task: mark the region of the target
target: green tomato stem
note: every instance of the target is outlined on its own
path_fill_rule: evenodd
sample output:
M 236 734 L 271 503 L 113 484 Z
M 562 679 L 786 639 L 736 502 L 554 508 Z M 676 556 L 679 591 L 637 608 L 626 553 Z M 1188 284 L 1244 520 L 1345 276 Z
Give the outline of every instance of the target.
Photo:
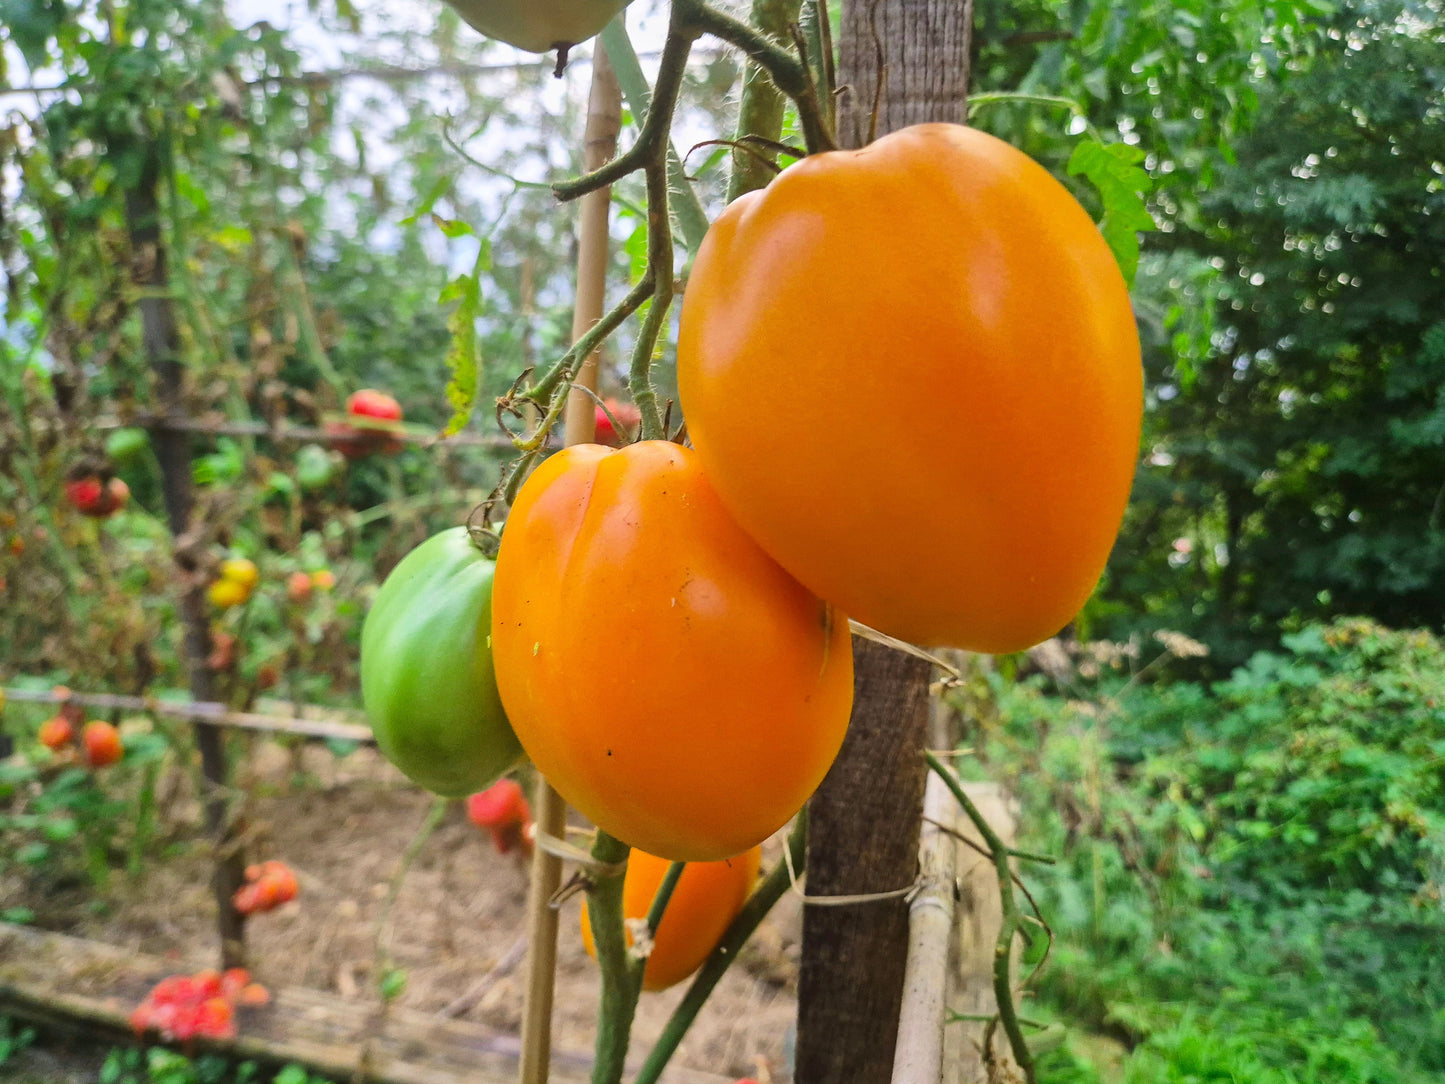
M 587 892 L 587 906 L 601 978 L 600 1006 L 592 1084 L 621 1084 L 632 1024 L 640 989 L 640 971 L 629 966 L 623 920 L 623 886 L 626 862 L 631 848 L 599 829 L 590 855 L 600 865 L 621 867 L 617 872 L 594 876 Z
M 736 959 L 742 947 L 792 883 L 789 859 L 783 858 L 752 894 L 705 962 L 675 1010 L 634 1080 L 634 1084 L 655 1084 L 717 983 Z M 807 821 L 806 810 L 799 814 L 786 845 L 793 873 L 800 872 L 804 867 L 806 848 Z

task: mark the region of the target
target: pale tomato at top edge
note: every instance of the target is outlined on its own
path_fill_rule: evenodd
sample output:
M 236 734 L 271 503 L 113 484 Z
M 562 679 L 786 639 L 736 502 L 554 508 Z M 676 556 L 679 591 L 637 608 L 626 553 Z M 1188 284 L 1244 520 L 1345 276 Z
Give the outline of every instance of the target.
M 1062 185 L 1028 157 L 992 136 L 956 125 L 928 124 L 903 129 L 862 149 L 811 156 L 722 212 L 697 255 L 682 304 L 678 359 L 679 392 L 691 439 L 720 498 L 744 529 L 808 588 L 865 624 L 908 641 L 997 653 L 1021 650 L 1054 634 L 1073 618 L 1097 583 L 1121 522 L 1134 472 L 1142 411 L 1141 353 L 1126 284 L 1096 225 Z

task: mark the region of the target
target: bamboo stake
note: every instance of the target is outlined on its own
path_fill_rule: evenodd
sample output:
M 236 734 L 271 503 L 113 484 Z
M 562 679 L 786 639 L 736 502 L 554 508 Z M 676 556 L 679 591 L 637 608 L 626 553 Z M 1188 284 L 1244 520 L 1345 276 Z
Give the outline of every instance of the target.
M 561 882 L 561 861 L 539 846 L 534 854 L 531 872 L 528 924 L 528 979 L 523 1019 L 520 1076 L 521 1084 L 545 1084 L 549 1074 L 558 915 L 549 902 Z M 581 200 L 576 295 L 572 338 L 574 343 L 601 319 L 604 309 L 608 247 L 610 188 L 601 188 Z M 621 93 L 605 51 L 599 44 L 595 50 L 584 151 L 585 170 L 595 170 L 614 156 L 621 123 Z M 595 404 L 589 391 L 595 392 L 600 351 L 594 351 L 581 365 L 566 403 L 565 444 L 589 443 L 595 437 Z M 535 803 L 537 831 L 559 838 L 565 834 L 566 804 L 544 779 L 539 779 Z
M 909 943 L 891 1084 L 940 1084 L 946 1018 L 945 1001 L 954 917 L 957 862 L 957 844 L 949 832 L 956 829 L 959 806 L 943 780 L 930 774 L 926 787 L 920 845 L 921 888 L 909 906 Z

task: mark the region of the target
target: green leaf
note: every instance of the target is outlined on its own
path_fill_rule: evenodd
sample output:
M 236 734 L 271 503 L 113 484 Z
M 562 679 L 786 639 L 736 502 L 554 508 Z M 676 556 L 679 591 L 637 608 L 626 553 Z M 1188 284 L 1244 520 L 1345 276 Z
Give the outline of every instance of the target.
M 460 431 L 469 421 L 475 402 L 479 380 L 480 354 L 476 325 L 481 309 L 480 276 L 483 271 L 490 270 L 490 243 L 483 239 L 472 272 L 454 279 L 442 290 L 439 300 L 443 303 L 456 300 L 457 306 L 448 317 L 447 326 L 452 338 L 446 359 L 451 375 L 446 388 L 446 398 L 453 408 L 453 414 L 443 432 L 443 436 L 450 436 Z
M 383 974 L 378 984 L 381 996 L 385 1001 L 389 1002 L 400 996 L 405 989 L 407 978 L 406 972 L 401 969 L 391 969 Z
M 66 11 L 63 0 L 0 0 L 0 24 L 8 28 L 10 36 L 31 69 L 42 67 L 48 60 L 48 43 L 64 23 Z
M 432 212 L 430 217 L 435 225 L 441 230 L 446 237 L 451 238 L 476 235 L 471 225 L 464 221 L 444 218 Z
M 0 912 L 0 920 L 10 923 L 22 925 L 32 923 L 35 919 L 35 914 L 33 910 L 23 907 L 15 907 Z
M 67 817 L 47 820 L 41 829 L 46 839 L 55 843 L 63 842 L 75 837 L 78 832 L 78 826 L 75 820 Z
M 1138 267 L 1140 248 L 1137 232 L 1157 229 L 1144 198 L 1153 186 L 1147 172 L 1138 165 L 1145 157 L 1142 149 L 1126 144 L 1106 144 L 1093 140 L 1084 140 L 1075 147 L 1067 166 L 1069 174 L 1084 177 L 1100 194 L 1104 209 L 1100 229 L 1114 254 L 1127 283 L 1132 287 Z

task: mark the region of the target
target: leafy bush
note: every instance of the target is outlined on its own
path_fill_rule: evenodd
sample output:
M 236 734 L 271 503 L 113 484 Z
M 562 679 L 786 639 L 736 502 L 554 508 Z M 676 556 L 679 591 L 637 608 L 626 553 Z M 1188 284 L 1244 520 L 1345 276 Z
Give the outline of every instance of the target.
M 1124 673 L 1130 652 L 1114 652 L 1101 677 L 1069 686 L 1065 699 L 1036 678 L 1013 684 L 992 675 L 964 707 L 981 722 L 980 761 L 989 776 L 1006 778 L 1023 803 L 1023 846 L 1061 855 L 1058 866 L 1025 870 L 1060 941 L 1039 994 L 1065 1020 L 1119 1037 L 1133 1047 L 1124 1080 L 1366 1083 L 1422 1080 L 1445 1065 L 1445 918 L 1439 893 L 1445 861 L 1445 645 L 1428 633 L 1390 631 L 1365 621 L 1347 620 L 1295 633 L 1218 684 L 1150 683 Z M 1051 1056 L 1052 1080 L 1097 1080 L 1084 1062 L 1066 1052 Z

